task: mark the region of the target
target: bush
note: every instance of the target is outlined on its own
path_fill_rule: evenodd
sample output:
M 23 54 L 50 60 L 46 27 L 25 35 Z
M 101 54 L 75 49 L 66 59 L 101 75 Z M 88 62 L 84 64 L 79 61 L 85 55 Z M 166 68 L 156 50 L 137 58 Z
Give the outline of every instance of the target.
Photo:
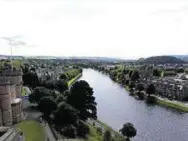
M 144 100 L 144 92 L 137 92 L 137 96 L 138 96 L 140 100 Z
M 65 136 L 69 138 L 75 138 L 76 136 L 76 129 L 73 125 L 69 125 L 67 126 L 63 128 L 62 127 L 61 133 Z
M 157 98 L 153 96 L 149 96 L 146 101 L 148 104 L 155 104 L 157 102 Z
M 79 121 L 77 127 L 77 134 L 79 137 L 86 138 L 87 134 L 89 133 L 89 129 L 88 125 L 84 122 L 83 121 Z
M 104 137 L 104 141 L 112 141 L 112 136 L 110 131 L 108 129 L 106 132 L 105 130 Z
M 102 135 L 103 131 L 102 133 L 102 128 L 98 127 L 97 126 L 97 130 L 96 128 L 98 134 L 101 135 Z

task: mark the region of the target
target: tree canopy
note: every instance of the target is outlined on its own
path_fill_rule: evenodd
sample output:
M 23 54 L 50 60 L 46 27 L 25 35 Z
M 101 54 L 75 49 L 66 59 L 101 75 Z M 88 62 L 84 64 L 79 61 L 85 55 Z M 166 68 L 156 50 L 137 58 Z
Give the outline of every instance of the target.
M 57 108 L 57 104 L 56 103 L 52 98 L 48 97 L 42 97 L 39 102 L 39 106 L 38 104 L 40 110 L 44 115 L 45 117 L 49 117 L 52 112 Z
M 133 137 L 136 136 L 137 132 L 137 131 L 132 123 L 127 123 L 123 125 L 122 129 L 120 129 L 120 131 L 122 135 L 127 137 L 128 139 L 128 140 Z
M 54 118 L 53 120 L 56 125 L 61 126 L 65 126 L 71 124 L 75 124 L 78 118 L 77 112 L 78 114 L 77 110 L 70 105 L 64 102 L 61 102 L 58 106 L 57 110 L 52 114 L 54 114 Z
M 82 120 L 86 120 L 88 118 L 92 118 L 96 119 L 97 117 L 97 112 L 95 98 L 93 95 L 93 90 L 86 81 L 82 80 L 80 81 L 78 81 L 71 87 L 70 94 L 68 97 L 68 103 L 78 110 L 79 112 L 79 116 Z
M 152 84 L 151 84 L 147 87 L 146 91 L 149 97 L 151 94 L 155 94 L 155 86 Z

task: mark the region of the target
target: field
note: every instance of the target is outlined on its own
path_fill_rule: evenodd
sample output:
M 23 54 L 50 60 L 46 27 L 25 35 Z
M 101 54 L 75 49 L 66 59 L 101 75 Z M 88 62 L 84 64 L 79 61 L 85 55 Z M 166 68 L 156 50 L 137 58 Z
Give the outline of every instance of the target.
M 45 137 L 43 128 L 38 122 L 34 121 L 22 121 L 22 122 L 17 124 L 16 127 L 22 130 L 25 137 L 25 141 L 45 141 Z

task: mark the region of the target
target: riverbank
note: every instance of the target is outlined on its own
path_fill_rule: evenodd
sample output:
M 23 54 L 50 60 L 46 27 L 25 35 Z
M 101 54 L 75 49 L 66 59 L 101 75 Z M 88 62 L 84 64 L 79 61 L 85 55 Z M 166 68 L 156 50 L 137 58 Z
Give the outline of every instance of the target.
M 156 96 L 155 96 L 157 99 L 156 104 L 166 107 L 178 110 L 182 112 L 188 112 L 188 105 L 185 105 L 184 103 L 176 101 L 172 101 L 167 99 Z M 130 89 L 129 86 L 125 85 L 124 87 L 126 91 L 130 93 Z M 132 96 L 136 98 L 137 100 L 138 98 L 134 92 L 131 94 L 129 95 Z M 111 80 L 119 84 L 122 84 L 116 80 Z M 104 72 L 106 74 L 109 76 L 109 74 Z
M 88 135 L 88 139 L 87 137 L 86 141 L 104 141 L 104 135 L 106 131 L 110 131 L 112 137 L 114 141 L 124 141 L 125 139 L 124 137 L 119 134 L 121 133 L 119 133 L 106 124 L 98 120 L 90 120 L 89 122 L 88 120 L 88 125 L 90 129 L 90 131 Z
M 176 101 L 173 101 L 163 98 L 153 95 L 157 100 L 156 99 L 156 104 L 166 107 L 178 110 L 182 112 L 188 112 L 188 105 L 187 107 L 184 103 Z M 128 86 L 125 86 L 125 90 L 129 92 L 130 94 L 130 90 Z M 132 96 L 138 99 L 135 93 L 131 94 L 129 95 Z M 145 97 L 147 97 L 146 94 Z
M 72 78 L 69 82 L 68 80 L 68 87 L 69 87 L 75 83 L 82 75 L 82 73 L 79 73 L 76 77 Z
M 188 112 L 188 106 L 187 106 L 183 103 L 175 101 L 171 101 L 167 99 L 161 98 L 156 96 L 157 100 L 157 103 L 160 105 L 164 106 L 178 110 L 182 111 L 183 112 Z

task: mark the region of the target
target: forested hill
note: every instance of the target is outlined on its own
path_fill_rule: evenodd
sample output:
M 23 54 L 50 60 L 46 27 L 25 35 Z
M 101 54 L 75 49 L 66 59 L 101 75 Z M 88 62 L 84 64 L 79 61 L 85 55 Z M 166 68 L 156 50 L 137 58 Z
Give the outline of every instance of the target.
M 186 62 L 182 60 L 172 56 L 152 56 L 154 57 L 150 57 L 145 59 L 140 59 L 137 61 L 138 63 L 147 64 L 182 64 L 186 63 Z

